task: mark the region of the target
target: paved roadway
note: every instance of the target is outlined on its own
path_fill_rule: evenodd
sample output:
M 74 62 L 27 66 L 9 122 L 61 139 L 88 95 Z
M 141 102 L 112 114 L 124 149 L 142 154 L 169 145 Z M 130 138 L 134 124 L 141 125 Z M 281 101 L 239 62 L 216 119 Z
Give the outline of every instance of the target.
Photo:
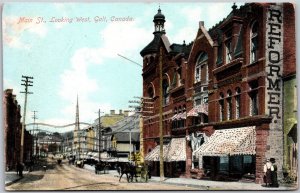
M 72 165 L 68 165 L 65 161 L 61 166 L 56 165 L 55 160 L 48 160 L 47 164 L 49 169 L 45 172 L 41 170 L 31 172 L 25 175 L 25 177 L 19 181 L 9 186 L 6 186 L 6 190 L 200 190 L 195 188 L 182 186 L 178 186 L 169 184 L 151 183 L 140 183 L 142 182 L 127 183 L 126 179 L 122 178 L 121 182 L 118 181 L 118 177 L 116 177 L 110 174 L 100 174 L 96 175 L 94 172 L 84 169 L 78 168 Z

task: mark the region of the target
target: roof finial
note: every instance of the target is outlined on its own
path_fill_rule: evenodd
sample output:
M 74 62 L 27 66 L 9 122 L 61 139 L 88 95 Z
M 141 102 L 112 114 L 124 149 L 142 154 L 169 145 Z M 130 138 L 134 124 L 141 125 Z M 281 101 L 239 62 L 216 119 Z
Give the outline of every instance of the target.
M 237 8 L 237 6 L 235 2 L 234 3 L 232 7 L 233 10 L 235 11 Z

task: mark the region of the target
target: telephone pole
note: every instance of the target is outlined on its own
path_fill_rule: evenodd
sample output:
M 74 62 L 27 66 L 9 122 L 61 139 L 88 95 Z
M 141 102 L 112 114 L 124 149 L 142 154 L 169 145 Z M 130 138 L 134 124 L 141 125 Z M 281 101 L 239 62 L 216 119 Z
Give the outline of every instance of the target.
M 159 62 L 159 131 L 160 141 L 159 139 L 160 145 L 160 181 L 163 181 L 164 179 L 164 167 L 163 150 L 163 133 L 162 116 L 162 110 L 163 102 L 162 95 L 163 97 L 162 86 L 162 77 L 163 79 L 162 72 L 162 47 L 160 47 Z
M 24 108 L 23 115 L 22 127 L 21 134 L 21 140 L 20 157 L 20 162 L 23 163 L 24 145 L 24 135 L 26 115 L 27 98 L 27 94 L 33 94 L 33 92 L 29 92 L 28 89 L 29 86 L 34 86 L 32 85 L 33 81 L 30 81 L 34 78 L 33 77 L 25 76 L 22 75 L 22 80 L 21 80 L 23 83 L 21 85 L 25 86 L 25 90 L 22 92 L 20 92 L 25 94 Z
M 36 121 L 34 120 L 38 119 L 36 115 L 36 113 L 39 111 L 32 111 L 33 113 L 33 117 L 32 117 L 34 121 L 33 136 L 34 142 L 33 147 L 34 149 L 33 154 L 36 155 L 37 153 L 37 139 L 35 133 L 36 135 L 35 130 L 37 126 L 36 123 Z
M 99 142 L 99 147 L 98 145 L 99 151 L 98 150 L 99 154 L 98 157 L 99 155 L 99 163 L 101 159 L 101 137 L 102 139 L 101 130 L 101 118 L 100 114 L 101 114 L 100 108 L 99 107 L 98 116 L 98 130 L 99 140 L 98 138 Z

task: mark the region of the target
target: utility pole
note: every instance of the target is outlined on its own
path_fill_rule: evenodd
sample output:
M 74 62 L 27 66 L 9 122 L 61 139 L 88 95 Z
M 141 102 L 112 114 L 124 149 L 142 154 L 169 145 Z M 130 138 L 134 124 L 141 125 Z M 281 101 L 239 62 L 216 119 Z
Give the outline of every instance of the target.
M 34 142 L 33 146 L 34 150 L 33 152 L 35 156 L 37 153 L 36 149 L 37 151 L 37 141 L 35 133 L 35 131 L 37 124 L 36 126 L 36 121 L 34 120 L 38 119 L 36 115 L 37 114 L 35 113 L 39 111 L 31 111 L 33 112 L 33 117 L 32 117 L 34 121 L 33 136 Z
M 101 118 L 100 114 L 101 114 L 100 108 L 99 107 L 98 116 L 98 130 L 99 140 L 98 138 L 99 142 L 99 147 L 98 145 L 99 149 L 99 152 L 98 150 L 99 154 L 99 156 L 98 154 L 99 158 L 99 163 L 101 159 L 101 137 L 102 139 L 101 130 Z
M 162 117 L 162 109 L 163 103 L 162 94 L 163 96 L 162 87 L 162 77 L 163 79 L 162 72 L 162 47 L 160 47 L 159 64 L 159 125 L 160 147 L 160 181 L 163 181 L 164 179 L 164 168 L 163 151 L 163 134 Z
M 20 156 L 20 162 L 23 163 L 24 145 L 24 135 L 26 115 L 27 98 L 27 94 L 33 94 L 33 93 L 28 91 L 28 87 L 30 86 L 34 86 L 32 85 L 33 81 L 30 81 L 34 78 L 33 77 L 25 76 L 22 75 L 22 80 L 20 80 L 24 83 L 20 84 L 26 87 L 25 88 L 24 92 L 20 92 L 25 94 L 24 108 L 23 115 L 22 127 L 21 134 L 21 139 Z

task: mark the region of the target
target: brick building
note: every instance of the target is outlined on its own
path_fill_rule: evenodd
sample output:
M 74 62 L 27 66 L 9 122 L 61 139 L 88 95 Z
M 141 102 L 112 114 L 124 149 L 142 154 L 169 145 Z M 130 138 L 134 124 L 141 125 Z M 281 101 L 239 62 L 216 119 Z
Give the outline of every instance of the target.
M 171 171 L 171 176 L 181 175 L 218 180 L 225 178 L 239 179 L 244 178 L 252 179 L 257 183 L 262 183 L 264 161 L 268 158 L 275 158 L 278 169 L 279 178 L 282 178 L 283 154 L 283 82 L 282 78 L 285 73 L 295 72 L 295 38 L 289 38 L 295 36 L 294 20 L 295 21 L 293 4 L 250 3 L 240 7 L 233 5 L 231 13 L 225 18 L 209 30 L 205 29 L 204 22 L 199 22 L 199 27 L 196 38 L 192 45 L 186 45 L 170 44 L 165 34 L 164 27 L 165 18 L 160 9 L 154 17 L 155 30 L 153 41 L 141 51 L 144 63 L 143 72 L 143 96 L 152 98 L 154 110 L 152 114 L 144 113 L 144 148 L 146 159 L 156 162 L 159 153 L 155 153 L 159 138 L 158 115 L 159 71 L 158 67 L 160 53 L 162 57 L 163 71 L 163 114 L 164 122 L 163 126 L 165 143 L 164 152 L 165 162 L 169 162 L 168 158 L 171 153 L 173 139 L 183 139 L 185 150 L 174 148 L 186 154 L 165 167 L 171 167 L 166 171 Z
M 12 89 L 8 89 L 4 91 L 3 102 L 4 134 L 5 143 L 4 144 L 5 152 L 4 150 L 5 156 L 5 166 L 7 170 L 11 170 L 15 168 L 17 162 L 20 161 L 21 134 L 22 126 L 20 121 L 21 117 L 21 108 L 16 99 L 16 95 L 14 95 Z M 32 137 L 29 132 L 25 130 L 24 135 L 24 161 L 29 157 L 31 157 L 32 149 Z

